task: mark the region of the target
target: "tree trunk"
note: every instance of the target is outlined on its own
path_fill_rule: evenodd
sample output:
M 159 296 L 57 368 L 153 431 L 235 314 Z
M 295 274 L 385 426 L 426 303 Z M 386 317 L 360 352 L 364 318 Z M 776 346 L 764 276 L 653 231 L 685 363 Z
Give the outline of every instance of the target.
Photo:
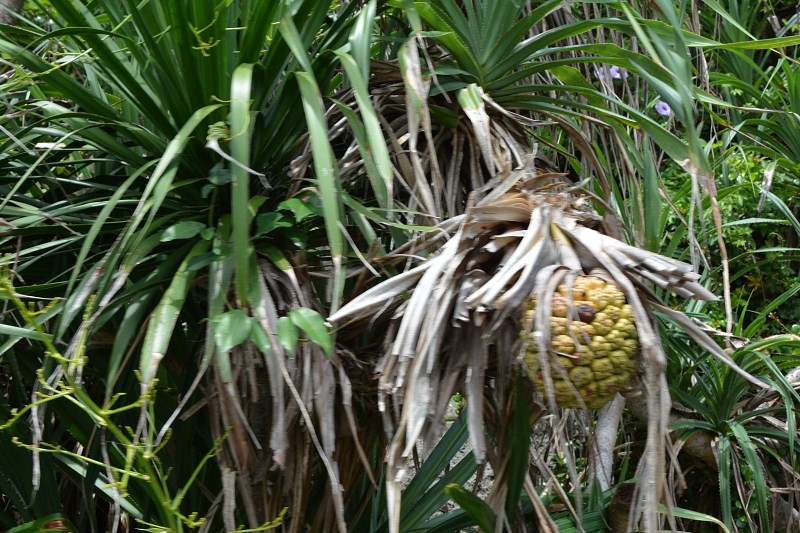
M 15 13 L 21 10 L 23 0 L 0 0 L 0 23 L 5 24 L 13 24 L 15 20 L 13 13 Z

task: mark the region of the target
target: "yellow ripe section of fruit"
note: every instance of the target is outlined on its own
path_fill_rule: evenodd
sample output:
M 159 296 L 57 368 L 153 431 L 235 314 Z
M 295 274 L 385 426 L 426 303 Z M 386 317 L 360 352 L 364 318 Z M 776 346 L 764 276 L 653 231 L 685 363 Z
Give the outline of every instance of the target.
M 588 408 L 599 408 L 613 399 L 614 395 L 627 387 L 637 371 L 638 337 L 631 307 L 618 287 L 596 276 L 577 276 L 571 286 L 561 284 L 553 296 L 550 320 L 551 336 L 546 357 L 553 382 L 555 399 L 559 406 L 565 408 L 580 408 L 579 396 Z M 540 391 L 545 392 L 544 376 L 537 345 L 533 335 L 533 322 L 536 310 L 535 298 L 531 298 L 525 317 L 521 334 L 530 336 L 524 358 L 529 378 L 535 382 Z

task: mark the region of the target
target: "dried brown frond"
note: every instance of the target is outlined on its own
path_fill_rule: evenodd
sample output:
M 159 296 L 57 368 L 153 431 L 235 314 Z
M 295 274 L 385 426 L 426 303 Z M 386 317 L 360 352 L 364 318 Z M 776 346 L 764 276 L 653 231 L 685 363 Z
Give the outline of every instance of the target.
M 302 531 L 310 519 L 316 531 L 346 531 L 344 503 L 361 485 L 365 473 L 374 486 L 377 482 L 369 456 L 374 449 L 382 449 L 386 441 L 377 407 L 377 381 L 374 377 L 374 356 L 364 349 L 358 354 L 340 348 L 330 358 L 314 343 L 301 341 L 292 354 L 277 340 L 278 320 L 297 307 L 312 307 L 312 288 L 302 268 L 284 272 L 265 260 L 260 265 L 259 287 L 260 305 L 251 311 L 271 339 L 271 352 L 265 356 L 250 343 L 240 345 L 227 354 L 218 354 L 219 361 L 208 385 L 215 438 L 230 432 L 218 461 L 231 486 L 220 495 L 223 510 L 238 505 L 245 508 L 252 528 L 279 514 L 285 506 L 289 509 L 285 522 L 288 531 Z M 312 490 L 321 498 L 317 501 L 308 501 Z M 224 380 L 226 366 L 233 380 Z M 306 515 L 305 510 L 313 510 L 315 514 Z
M 534 295 L 539 303 L 532 329 L 541 354 L 548 353 L 550 302 L 556 287 L 566 279 L 600 268 L 624 293 L 637 323 L 642 356 L 642 382 L 648 406 L 647 453 L 640 467 L 640 503 L 635 512 L 636 516 L 643 508 L 651 515 L 645 523 L 654 523 L 653 512 L 664 494 L 664 447 L 670 402 L 663 371 L 666 361 L 650 309 L 655 307 L 673 317 L 695 341 L 754 383 L 761 384 L 739 368 L 699 327 L 680 313 L 662 306 L 648 287 L 655 285 L 686 298 L 712 300 L 716 297 L 701 286 L 690 265 L 630 246 L 602 233 L 602 223 L 580 191 L 563 187 L 553 189 L 542 176 L 524 168 L 506 172 L 495 191 L 490 191 L 449 228 L 452 237 L 427 257 L 405 272 L 373 287 L 328 317 L 345 335 L 353 320 L 364 320 L 386 308 L 395 309 L 384 357 L 379 366 L 381 407 L 390 416 L 392 437 L 388 458 L 388 481 L 389 505 L 395 521 L 399 515 L 399 482 L 419 438 L 434 439 L 441 434 L 443 415 L 451 394 L 460 386 L 470 406 L 469 430 L 477 461 L 491 460 L 484 437 L 485 427 L 499 422 L 482 411 L 487 394 L 496 406 L 498 394 L 508 396 L 507 388 L 519 366 L 525 343 L 519 341 L 520 317 L 526 301 Z M 545 390 L 540 392 L 553 413 L 558 413 L 548 376 Z M 502 472 L 503 464 L 492 464 L 496 472 Z M 417 249 L 427 248 L 424 239 Z

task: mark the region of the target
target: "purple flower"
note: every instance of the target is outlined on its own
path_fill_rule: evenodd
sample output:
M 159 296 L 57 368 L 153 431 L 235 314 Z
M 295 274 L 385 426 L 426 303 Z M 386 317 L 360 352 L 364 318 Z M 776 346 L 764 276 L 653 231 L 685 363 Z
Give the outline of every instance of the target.
M 611 79 L 620 79 L 627 78 L 628 75 L 626 71 L 618 66 L 611 66 L 608 71 L 608 73 Z M 596 70 L 596 78 L 603 78 L 606 72 L 604 67 L 598 67 Z
M 672 112 L 670 106 L 666 102 L 660 101 L 655 104 L 654 108 L 657 113 L 661 116 L 665 117 L 669 117 Z
M 627 72 L 623 69 L 618 66 L 612 66 L 609 70 L 610 77 L 613 79 L 620 79 L 627 78 Z

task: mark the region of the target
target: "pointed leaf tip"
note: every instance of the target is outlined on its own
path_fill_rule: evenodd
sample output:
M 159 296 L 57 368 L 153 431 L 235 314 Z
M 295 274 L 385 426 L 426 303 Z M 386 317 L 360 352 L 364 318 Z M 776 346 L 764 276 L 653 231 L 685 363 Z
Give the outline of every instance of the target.
M 333 339 L 327 326 L 324 318 L 316 310 L 301 307 L 289 313 L 289 317 L 292 323 L 304 332 L 310 340 L 321 347 L 327 356 L 331 355 L 333 344 Z

